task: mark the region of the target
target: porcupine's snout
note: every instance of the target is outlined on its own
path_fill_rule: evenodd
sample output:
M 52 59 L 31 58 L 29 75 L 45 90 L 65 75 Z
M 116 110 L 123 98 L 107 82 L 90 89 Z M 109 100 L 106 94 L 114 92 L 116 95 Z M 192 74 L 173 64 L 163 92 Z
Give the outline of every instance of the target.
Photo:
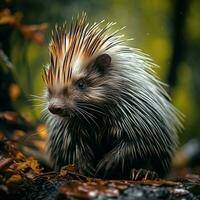
M 63 108 L 61 106 L 52 104 L 48 106 L 49 111 L 53 114 L 58 114 L 59 115 L 63 113 Z
M 56 101 L 56 99 L 52 99 L 49 103 L 48 108 L 49 111 L 53 114 L 61 116 L 65 117 L 63 116 L 68 116 L 70 112 L 69 109 L 64 102 Z

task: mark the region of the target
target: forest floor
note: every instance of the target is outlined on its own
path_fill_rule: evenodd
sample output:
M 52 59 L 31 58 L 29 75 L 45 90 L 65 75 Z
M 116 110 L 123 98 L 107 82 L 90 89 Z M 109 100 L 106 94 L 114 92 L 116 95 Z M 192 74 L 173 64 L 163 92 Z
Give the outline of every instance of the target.
M 14 199 L 25 200 L 37 200 L 42 199 L 46 200 L 63 199 L 94 199 L 102 200 L 106 199 L 145 200 L 156 200 L 160 199 L 175 200 L 196 200 L 200 199 L 200 169 L 199 167 L 192 171 L 186 171 L 180 176 L 174 176 L 175 178 L 136 181 L 120 180 L 105 180 L 86 177 L 77 173 L 73 165 L 69 165 L 62 168 L 59 172 L 55 172 L 49 169 L 45 163 L 45 161 L 40 162 L 40 156 L 36 156 L 37 159 L 29 155 L 24 155 L 28 152 L 34 155 L 40 155 L 35 153 L 33 142 L 27 146 L 20 145 L 20 135 L 24 135 L 19 131 L 15 132 L 15 136 L 11 138 L 5 137 L 7 128 L 4 132 L 0 132 L 0 200 Z M 19 128 L 24 120 L 15 113 L 4 113 L 4 115 L 0 115 L 0 121 L 2 126 L 2 120 L 4 126 L 15 127 L 17 122 Z

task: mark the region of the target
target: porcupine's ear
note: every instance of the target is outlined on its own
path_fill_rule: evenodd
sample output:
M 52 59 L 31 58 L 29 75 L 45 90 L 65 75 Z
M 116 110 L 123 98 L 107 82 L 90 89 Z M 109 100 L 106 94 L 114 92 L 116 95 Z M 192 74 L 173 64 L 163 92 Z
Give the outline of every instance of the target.
M 105 74 L 105 73 L 110 65 L 111 63 L 111 57 L 107 54 L 103 54 L 99 56 L 98 56 L 95 61 L 95 67 L 101 74 Z

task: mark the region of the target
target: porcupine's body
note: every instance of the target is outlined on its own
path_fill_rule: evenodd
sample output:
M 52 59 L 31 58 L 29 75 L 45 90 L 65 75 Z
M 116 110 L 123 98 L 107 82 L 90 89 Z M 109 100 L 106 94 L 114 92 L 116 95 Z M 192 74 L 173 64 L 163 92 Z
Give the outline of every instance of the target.
M 47 121 L 47 125 L 49 130 L 48 149 L 51 163 L 57 168 L 61 167 L 68 164 L 76 164 L 80 172 L 86 175 L 90 175 L 105 178 L 129 179 L 134 169 L 145 169 L 157 172 L 159 176 L 163 176 L 168 172 L 177 141 L 177 132 L 181 125 L 176 109 L 170 103 L 167 95 L 163 89 L 159 80 L 152 75 L 152 65 L 151 60 L 139 51 L 126 46 L 120 36 L 117 36 L 117 32 L 108 34 L 108 31 L 113 24 L 107 24 L 104 28 L 100 28 L 102 23 L 90 25 L 85 22 L 85 16 L 84 14 L 72 23 L 68 35 L 65 29 L 65 26 L 56 28 L 50 47 L 51 63 L 44 73 L 44 80 L 48 89 L 46 95 L 48 102 L 48 108 L 50 112 Z

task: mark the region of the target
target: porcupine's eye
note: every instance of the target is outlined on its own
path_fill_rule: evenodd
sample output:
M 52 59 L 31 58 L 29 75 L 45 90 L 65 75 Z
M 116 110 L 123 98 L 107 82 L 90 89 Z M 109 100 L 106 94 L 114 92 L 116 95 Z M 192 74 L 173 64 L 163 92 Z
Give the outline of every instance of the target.
M 85 80 L 83 79 L 81 79 L 76 82 L 76 87 L 80 90 L 84 90 L 87 86 L 87 84 Z

